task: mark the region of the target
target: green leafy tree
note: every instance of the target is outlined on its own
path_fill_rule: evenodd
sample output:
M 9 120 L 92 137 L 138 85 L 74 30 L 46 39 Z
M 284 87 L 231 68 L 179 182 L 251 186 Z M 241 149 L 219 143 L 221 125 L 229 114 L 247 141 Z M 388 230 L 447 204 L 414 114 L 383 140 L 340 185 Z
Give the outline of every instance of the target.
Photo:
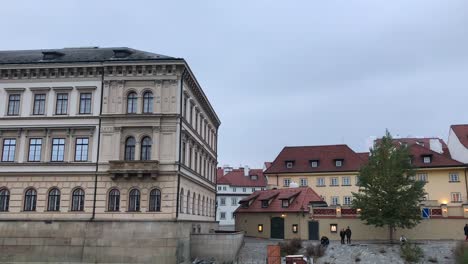
M 353 193 L 353 208 L 361 208 L 360 217 L 367 225 L 373 225 L 377 227 L 388 227 L 389 231 L 389 239 L 393 243 L 393 235 L 396 228 L 411 228 L 417 225 L 421 219 L 421 214 L 419 204 L 425 194 L 424 189 L 424 182 L 415 180 L 415 172 L 411 162 L 411 157 L 407 146 L 396 144 L 387 130 L 386 135 L 380 140 L 376 142 L 370 151 L 370 155 L 368 163 L 361 167 L 359 175 L 359 193 Z

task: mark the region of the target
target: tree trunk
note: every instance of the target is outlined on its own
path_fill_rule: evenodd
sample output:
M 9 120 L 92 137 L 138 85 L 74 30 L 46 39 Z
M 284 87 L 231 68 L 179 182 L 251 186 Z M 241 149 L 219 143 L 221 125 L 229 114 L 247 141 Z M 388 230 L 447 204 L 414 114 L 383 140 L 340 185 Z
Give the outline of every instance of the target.
M 394 234 L 394 230 L 393 226 L 389 225 L 389 239 L 391 244 L 394 244 L 394 240 L 393 238 Z

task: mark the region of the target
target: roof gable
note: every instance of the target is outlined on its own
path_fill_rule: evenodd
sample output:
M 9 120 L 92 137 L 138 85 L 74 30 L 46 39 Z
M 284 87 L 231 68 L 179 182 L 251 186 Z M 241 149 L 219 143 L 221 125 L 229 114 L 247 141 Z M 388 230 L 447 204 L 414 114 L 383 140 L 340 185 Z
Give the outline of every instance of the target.
M 464 124 L 462 125 L 452 125 L 451 128 L 452 129 L 462 145 L 468 148 L 468 124 Z

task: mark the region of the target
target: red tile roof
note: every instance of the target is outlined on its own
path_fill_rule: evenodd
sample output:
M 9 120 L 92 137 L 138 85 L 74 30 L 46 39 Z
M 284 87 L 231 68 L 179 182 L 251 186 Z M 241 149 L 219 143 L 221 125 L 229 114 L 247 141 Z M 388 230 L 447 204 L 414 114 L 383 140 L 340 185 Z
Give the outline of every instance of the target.
M 425 147 L 416 144 L 412 144 L 414 145 L 409 146 L 411 155 L 413 156 L 413 166 L 417 168 L 423 168 L 440 167 L 461 166 L 465 166 L 464 164 L 448 157 L 442 154 L 440 154 Z M 431 157 L 431 163 L 427 164 L 423 162 L 423 157 L 428 155 L 432 156 Z
M 223 175 L 223 168 L 217 168 L 217 184 L 223 184 L 240 187 L 267 187 L 267 182 L 266 178 L 263 174 L 263 169 L 249 169 L 249 176 L 244 176 L 244 169 L 233 169 L 225 175 Z M 257 175 L 257 180 L 252 180 L 252 175 Z
M 322 198 L 310 187 L 299 187 L 297 188 L 275 189 L 271 190 L 261 191 L 257 191 L 241 201 L 242 202 L 248 201 L 254 199 L 248 208 L 242 208 L 242 205 L 234 212 L 239 213 L 249 213 L 254 212 L 258 213 L 271 212 L 309 212 L 309 207 L 308 207 L 311 202 L 323 202 Z M 282 208 L 282 202 L 281 198 L 286 199 L 289 197 L 293 197 L 295 194 L 296 196 L 287 208 Z M 267 208 L 262 208 L 262 204 L 261 200 L 265 199 L 265 197 L 274 197 Z
M 462 145 L 463 144 L 467 149 L 468 147 L 468 124 L 463 124 L 465 125 L 452 125 L 451 128 L 454 132 L 455 134 L 458 138 Z
M 395 138 L 394 140 L 395 142 L 399 142 L 407 144 L 409 146 L 416 144 L 423 147 L 430 149 L 431 149 L 431 140 L 436 140 L 441 144 L 442 150 L 442 154 L 450 158 L 451 158 L 451 156 L 447 145 L 443 139 L 435 137 L 428 137 L 424 138 Z
M 363 160 L 363 155 L 355 152 L 346 145 L 327 145 L 323 146 L 310 146 L 286 147 L 282 150 L 269 168 L 265 172 L 265 174 L 277 173 L 308 172 L 333 172 L 354 171 L 358 171 L 361 166 L 366 160 Z M 335 166 L 335 160 L 343 158 L 343 164 L 340 168 Z M 319 160 L 319 166 L 315 168 L 311 166 L 311 160 Z M 293 168 L 286 168 L 286 161 L 293 161 L 294 163 Z

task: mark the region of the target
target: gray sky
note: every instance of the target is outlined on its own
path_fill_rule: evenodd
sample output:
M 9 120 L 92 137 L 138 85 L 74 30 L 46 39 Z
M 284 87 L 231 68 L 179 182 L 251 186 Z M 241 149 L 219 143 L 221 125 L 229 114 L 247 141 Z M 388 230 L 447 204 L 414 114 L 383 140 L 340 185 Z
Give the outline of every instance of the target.
M 381 136 L 387 127 L 392 134 L 403 136 L 440 136 L 446 140 L 450 124 L 468 123 L 468 1 L 393 0 L 343 1 L 94 1 L 34 1 L 2 1 L 0 50 L 73 47 L 82 46 L 126 46 L 186 59 L 222 121 L 219 140 L 219 163 L 233 165 L 246 164 L 252 167 L 261 167 L 264 161 L 272 161 L 284 146 L 299 145 L 347 144 L 357 151 L 365 151 L 368 136 Z

